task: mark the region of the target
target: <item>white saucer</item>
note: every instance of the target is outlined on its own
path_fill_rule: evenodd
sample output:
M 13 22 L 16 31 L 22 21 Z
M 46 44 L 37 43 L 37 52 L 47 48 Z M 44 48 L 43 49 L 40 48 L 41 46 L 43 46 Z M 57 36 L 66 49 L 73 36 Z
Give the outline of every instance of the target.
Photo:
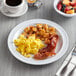
M 1 10 L 1 12 L 2 14 L 9 17 L 18 17 L 23 15 L 27 12 L 28 8 L 28 5 L 26 3 L 25 5 L 22 10 L 23 11 L 20 11 L 16 13 L 10 13 L 8 10 L 7 12 L 4 6 Z

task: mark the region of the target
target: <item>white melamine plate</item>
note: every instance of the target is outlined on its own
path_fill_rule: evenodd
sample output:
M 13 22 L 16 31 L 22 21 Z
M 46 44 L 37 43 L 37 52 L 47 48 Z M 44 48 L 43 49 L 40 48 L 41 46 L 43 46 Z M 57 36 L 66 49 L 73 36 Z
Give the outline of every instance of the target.
M 34 65 L 42 65 L 51 63 L 56 61 L 60 58 L 66 53 L 68 48 L 69 42 L 67 34 L 62 27 L 61 27 L 57 24 L 51 21 L 43 19 L 33 19 L 31 20 L 25 21 L 19 24 L 13 29 L 9 35 L 8 40 L 8 46 L 9 50 L 14 57 L 23 62 L 26 63 Z M 37 24 L 38 23 L 47 24 L 52 27 L 55 27 L 57 32 L 59 35 L 59 40 L 56 48 L 56 52 L 57 54 L 55 56 L 47 58 L 48 59 L 42 60 L 36 60 L 32 58 L 27 58 L 21 55 L 20 53 L 16 51 L 16 47 L 13 42 L 15 38 L 16 40 L 20 34 L 21 34 L 24 29 L 25 28 L 31 25 Z
M 23 15 L 28 11 L 28 6 L 26 2 L 25 5 L 22 10 L 16 13 L 11 13 L 7 11 L 5 7 L 2 8 L 1 11 L 2 14 L 9 17 L 19 17 Z

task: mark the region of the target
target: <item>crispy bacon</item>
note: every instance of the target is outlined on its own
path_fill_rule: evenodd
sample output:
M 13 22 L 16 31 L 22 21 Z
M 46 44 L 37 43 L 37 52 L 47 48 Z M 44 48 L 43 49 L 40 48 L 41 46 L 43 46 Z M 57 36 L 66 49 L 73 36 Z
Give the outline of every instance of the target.
M 53 35 L 50 39 L 50 44 L 46 45 L 48 46 L 42 49 L 40 49 L 38 53 L 34 55 L 34 58 L 40 60 L 46 59 L 48 57 L 54 55 L 56 55 L 55 50 L 58 40 L 59 36 L 58 38 L 58 35 Z

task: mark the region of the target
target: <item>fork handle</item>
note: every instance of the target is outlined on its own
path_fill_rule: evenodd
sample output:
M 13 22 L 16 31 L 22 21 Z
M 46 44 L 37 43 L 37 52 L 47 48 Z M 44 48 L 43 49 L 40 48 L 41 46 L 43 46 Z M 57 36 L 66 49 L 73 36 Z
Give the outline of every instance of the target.
M 56 76 L 61 76 L 61 73 L 64 67 L 68 64 L 68 60 L 65 60 L 60 68 L 56 74 Z
M 67 65 L 67 69 L 64 75 L 65 76 L 69 76 L 70 72 L 74 70 L 72 69 L 75 69 L 75 65 L 74 64 L 70 62 L 68 66 Z
M 64 73 L 68 76 L 69 76 L 70 72 L 74 70 L 72 69 L 75 69 L 76 65 L 76 56 L 72 55 L 72 58 L 69 63 L 67 67 L 66 73 Z

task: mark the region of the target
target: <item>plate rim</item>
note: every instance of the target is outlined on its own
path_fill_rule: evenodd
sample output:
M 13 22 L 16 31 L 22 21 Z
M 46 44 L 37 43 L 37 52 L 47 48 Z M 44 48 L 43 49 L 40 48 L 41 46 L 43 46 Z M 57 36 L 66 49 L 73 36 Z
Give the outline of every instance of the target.
M 52 63 L 58 60 L 66 53 L 69 46 L 69 39 L 67 34 L 63 28 L 58 24 L 50 20 L 42 19 L 32 19 L 30 20 L 24 21 L 19 24 L 13 28 L 11 32 L 9 34 L 7 42 L 9 50 L 14 57 L 20 61 L 24 63 L 30 64 L 33 65 L 43 65 L 47 64 Z M 39 64 L 35 63 L 37 64 L 33 63 L 28 63 L 28 61 L 26 62 L 21 59 L 13 54 L 11 50 L 13 49 L 11 49 L 9 43 L 10 45 L 9 41 L 10 37 L 15 29 L 18 27 L 18 28 L 22 26 L 23 23 L 27 23 L 31 21 L 31 22 L 34 21 L 41 21 L 45 22 L 43 21 L 50 23 L 51 23 L 55 24 L 54 27 L 57 26 L 58 28 L 62 28 L 60 29 L 65 33 L 67 42 L 66 48 L 65 49 L 66 51 L 57 58 L 53 60 L 51 62 L 41 63 Z M 46 24 L 47 24 L 48 23 L 46 23 Z M 50 24 L 50 25 L 51 25 L 52 24 Z M 18 30 L 17 29 L 17 31 L 18 31 Z M 60 52 L 59 51 L 59 53 L 60 53 Z

